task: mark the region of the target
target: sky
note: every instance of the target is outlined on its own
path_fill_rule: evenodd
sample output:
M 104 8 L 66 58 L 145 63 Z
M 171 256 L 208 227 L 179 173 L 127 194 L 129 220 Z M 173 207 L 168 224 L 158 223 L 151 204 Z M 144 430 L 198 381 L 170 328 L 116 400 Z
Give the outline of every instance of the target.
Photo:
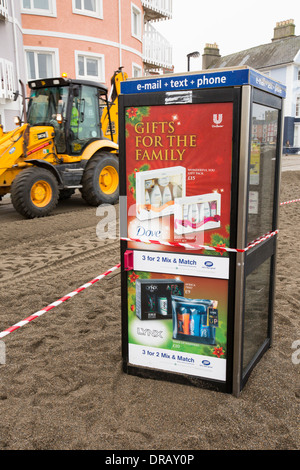
M 271 42 L 275 27 L 277 22 L 293 19 L 296 26 L 295 34 L 300 36 L 300 0 L 253 0 L 249 1 L 241 0 L 173 0 L 173 16 L 171 20 L 155 22 L 153 25 L 168 41 L 172 45 L 174 73 L 187 72 L 187 54 L 196 51 L 200 52 L 200 58 L 190 58 L 190 71 L 202 70 L 202 55 L 206 43 L 216 43 L 219 47 L 221 56 L 223 56 L 246 49 Z

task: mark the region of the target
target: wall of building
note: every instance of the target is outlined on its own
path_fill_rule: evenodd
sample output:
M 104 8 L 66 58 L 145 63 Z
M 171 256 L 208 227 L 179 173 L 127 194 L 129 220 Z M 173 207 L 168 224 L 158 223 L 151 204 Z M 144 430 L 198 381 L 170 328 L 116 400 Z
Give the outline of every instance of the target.
M 286 67 L 286 79 L 285 83 L 287 87 L 287 94 L 284 105 L 284 112 L 285 116 L 284 125 L 283 148 L 284 153 L 296 153 L 300 152 L 299 140 L 296 143 L 297 137 L 297 133 L 295 133 L 295 125 L 298 125 L 300 122 L 300 116 L 296 112 L 296 107 L 297 97 L 300 96 L 300 82 L 298 79 L 298 74 L 300 70 L 300 65 L 292 64 Z
M 110 81 L 115 70 L 122 66 L 130 78 L 144 74 L 147 62 L 143 56 L 143 42 L 145 38 L 143 0 L 95 0 L 95 2 L 86 0 L 42 0 L 38 2 L 31 0 L 7 0 L 8 10 L 7 18 L 0 21 L 0 43 L 6 46 L 1 48 L 0 62 L 7 60 L 12 65 L 13 83 L 10 87 L 10 97 L 5 99 L 0 95 L 0 122 L 6 131 L 14 128 L 13 117 L 22 113 L 22 100 L 13 101 L 13 91 L 20 90 L 19 79 L 24 83 L 31 79 L 58 76 L 65 72 L 70 78 L 86 78 L 104 82 L 110 89 Z M 172 0 L 167 2 L 154 0 L 147 3 L 145 21 L 166 19 L 172 15 Z M 170 45 L 165 45 L 165 39 L 161 36 L 159 44 L 152 45 L 155 51 L 165 52 L 164 48 L 170 49 Z M 98 10 L 94 13 L 83 8 L 92 8 L 95 3 Z M 88 69 L 93 71 L 93 76 L 82 76 Z M 155 68 L 166 67 L 165 63 L 158 63 Z M 167 11 L 157 10 L 157 6 L 164 7 Z M 39 4 L 39 11 L 34 7 Z M 98 71 L 95 77 L 95 71 L 98 66 Z M 167 64 L 171 70 L 171 65 Z
M 300 152 L 299 137 L 298 138 L 299 130 L 295 131 L 295 126 L 300 125 L 300 117 L 296 112 L 296 107 L 297 97 L 300 96 L 300 80 L 298 79 L 300 70 L 300 63 L 296 63 L 287 65 L 283 67 L 275 67 L 268 70 L 264 70 L 265 73 L 272 78 L 284 84 L 287 88 L 286 93 L 286 97 L 284 101 L 284 122 L 283 145 L 283 153 L 296 153 Z
M 98 5 L 102 6 L 98 16 L 89 16 L 88 11 L 76 10 L 77 3 L 73 0 L 52 0 L 53 10 L 52 15 L 34 14 L 31 10 L 22 9 L 22 19 L 24 47 L 27 54 L 31 52 L 31 61 L 36 60 L 37 55 L 50 51 L 52 58 L 53 75 L 60 75 L 64 72 L 71 78 L 79 78 L 79 59 L 86 71 L 88 61 L 93 64 L 98 63 L 99 78 L 109 86 L 111 75 L 122 65 L 129 76 L 132 76 L 132 65 L 136 64 L 142 70 L 143 66 L 142 57 L 142 41 L 143 19 L 141 13 L 139 29 L 141 37 L 135 37 L 132 31 L 132 5 L 142 13 L 141 0 L 98 0 Z M 30 68 L 27 62 L 28 78 L 30 78 Z
M 0 33 L 1 55 L 0 59 L 1 63 L 1 72 L 8 71 L 9 75 L 7 84 L 5 84 L 7 91 L 0 99 L 0 123 L 5 131 L 15 128 L 13 120 L 14 116 L 22 114 L 22 102 L 20 98 L 15 102 L 13 92 L 20 89 L 19 80 L 26 82 L 26 77 L 24 59 L 22 31 L 21 28 L 21 20 L 20 3 L 12 0 L 8 0 L 7 4 L 8 10 L 8 15 L 6 19 L 0 21 Z

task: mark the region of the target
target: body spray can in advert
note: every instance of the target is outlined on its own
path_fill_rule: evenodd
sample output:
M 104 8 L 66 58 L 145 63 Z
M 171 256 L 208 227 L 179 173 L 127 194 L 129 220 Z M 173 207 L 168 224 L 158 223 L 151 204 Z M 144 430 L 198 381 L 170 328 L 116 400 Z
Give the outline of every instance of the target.
M 162 297 L 158 298 L 158 306 L 159 314 L 165 316 L 168 314 L 168 301 L 166 297 Z
M 148 294 L 147 303 L 148 309 L 150 313 L 155 312 L 156 308 L 155 295 L 153 294 Z
M 187 314 L 187 310 L 183 307 L 181 307 L 177 316 L 178 328 L 178 332 L 181 333 L 188 335 L 189 335 L 190 329 L 189 330 L 190 316 L 188 312 Z
M 200 334 L 200 314 L 199 314 L 197 309 L 191 309 L 190 312 L 190 334 L 194 336 L 199 336 Z
M 210 335 L 210 328 L 208 324 L 208 317 L 206 312 L 204 315 L 201 315 L 201 321 L 200 332 L 200 336 L 203 338 L 208 338 Z

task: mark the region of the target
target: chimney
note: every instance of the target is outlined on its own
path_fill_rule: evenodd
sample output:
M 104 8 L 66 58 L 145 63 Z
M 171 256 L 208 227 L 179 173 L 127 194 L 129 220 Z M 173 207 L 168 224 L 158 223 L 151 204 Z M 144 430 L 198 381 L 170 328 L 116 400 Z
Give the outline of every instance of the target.
M 204 53 L 202 56 L 202 69 L 204 70 L 208 68 L 217 58 L 221 57 L 220 53 L 219 52 L 219 48 L 217 44 L 216 43 L 212 44 L 205 44 Z
M 289 20 L 278 22 L 277 21 L 276 26 L 274 29 L 274 36 L 271 41 L 273 41 L 286 38 L 295 36 L 295 26 L 294 21 L 295 20 L 291 19 Z

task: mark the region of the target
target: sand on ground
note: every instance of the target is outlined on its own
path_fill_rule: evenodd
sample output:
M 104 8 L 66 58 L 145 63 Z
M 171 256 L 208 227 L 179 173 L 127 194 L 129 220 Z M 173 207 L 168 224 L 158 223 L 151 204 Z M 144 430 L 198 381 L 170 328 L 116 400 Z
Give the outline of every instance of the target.
M 6 364 L 0 365 L 0 450 L 37 449 L 174 450 L 228 450 L 249 449 L 292 450 L 299 449 L 299 402 L 300 396 L 299 373 L 300 369 L 299 358 L 292 346 L 299 340 L 300 273 L 299 254 L 300 202 L 280 207 L 274 334 L 274 343 L 253 371 L 240 397 L 190 386 L 132 376 L 122 372 L 121 345 L 121 298 L 120 275 L 111 275 L 30 323 L 5 337 Z M 118 240 L 99 240 L 95 230 L 100 219 L 95 208 L 88 207 L 76 194 L 72 199 L 61 203 L 50 217 L 25 221 L 5 200 L 0 203 L 1 230 L 0 291 L 0 332 L 8 328 L 116 265 L 120 259 Z M 282 174 L 281 202 L 299 197 L 300 172 L 288 171 Z

